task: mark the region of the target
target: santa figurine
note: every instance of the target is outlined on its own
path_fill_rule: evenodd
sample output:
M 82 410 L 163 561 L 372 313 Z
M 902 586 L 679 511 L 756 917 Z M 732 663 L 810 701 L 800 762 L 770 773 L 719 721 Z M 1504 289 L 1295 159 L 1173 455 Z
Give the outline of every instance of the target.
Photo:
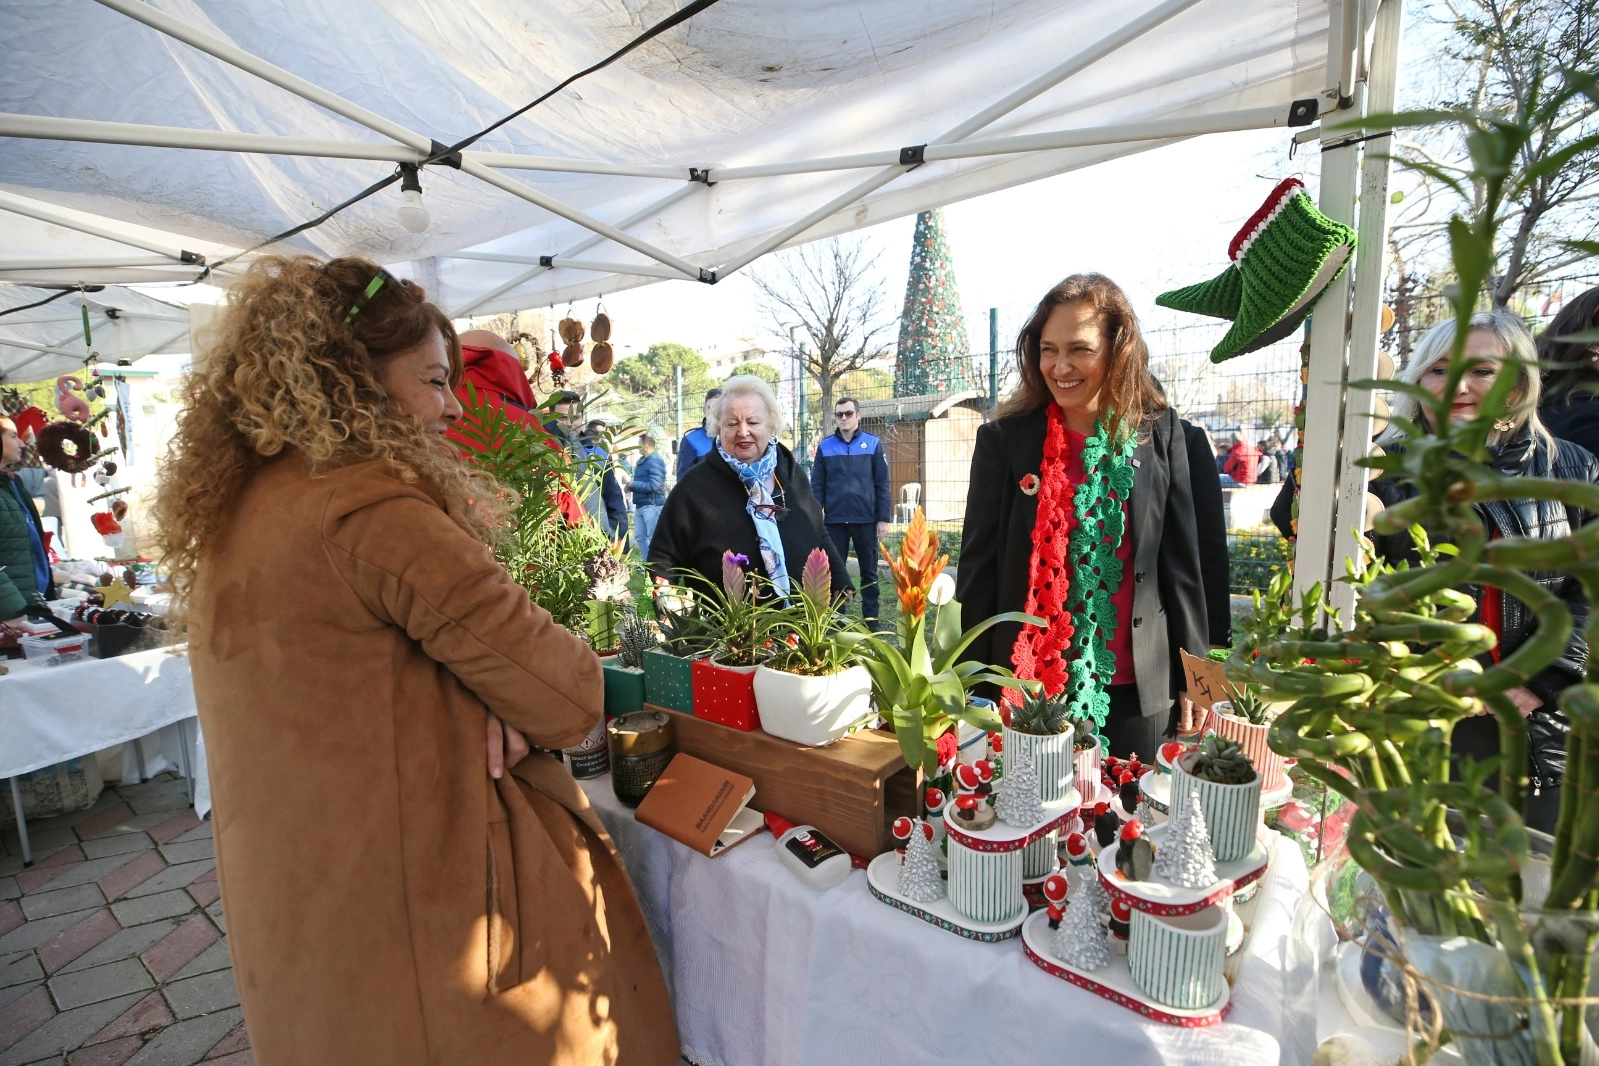
M 906 849 L 915 825 L 914 820 L 908 817 L 900 816 L 892 823 L 891 830 L 897 842 L 896 851 L 903 865 Z
M 1130 905 L 1121 899 L 1112 899 L 1110 904 L 1111 916 L 1108 925 L 1112 949 L 1118 954 L 1127 955 L 1130 932 L 1130 920 L 1131 910 Z
M 972 764 L 957 764 L 954 775 L 957 791 L 953 821 L 963 829 L 974 830 L 986 829 L 995 823 L 996 815 L 987 798 L 992 790 L 992 766 L 984 759 Z
M 1058 930 L 1065 911 L 1068 892 L 1068 883 L 1067 878 L 1057 873 L 1049 876 L 1044 882 L 1042 889 L 1047 904 L 1048 924 L 1050 929 Z

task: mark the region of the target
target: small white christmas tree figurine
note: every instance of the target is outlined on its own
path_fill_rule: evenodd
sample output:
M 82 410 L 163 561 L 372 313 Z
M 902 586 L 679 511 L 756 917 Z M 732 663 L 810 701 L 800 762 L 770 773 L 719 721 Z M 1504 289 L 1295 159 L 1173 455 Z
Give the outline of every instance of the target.
M 906 849 L 905 859 L 898 873 L 897 890 L 900 895 L 917 902 L 932 902 L 944 896 L 943 883 L 932 846 L 932 828 L 920 819 L 913 819 L 913 828 Z
M 1091 878 L 1086 875 L 1077 892 L 1072 893 L 1064 921 L 1053 937 L 1051 950 L 1055 956 L 1078 971 L 1091 971 L 1107 966 L 1110 962 L 1110 954 L 1105 931 L 1093 901 L 1083 889 Z M 1097 887 L 1097 876 L 1090 880 Z
M 1147 796 L 1142 796 L 1138 803 L 1134 817 L 1147 826 L 1154 825 L 1154 811 Z
M 1192 788 L 1184 808 L 1170 821 L 1165 838 L 1158 852 L 1154 869 L 1157 875 L 1180 887 L 1198 889 L 1213 884 L 1217 879 L 1214 854 L 1209 838 L 1197 788 Z
M 1100 920 L 1108 920 L 1111 913 L 1111 899 L 1101 883 L 1095 866 L 1089 866 L 1082 869 L 1077 883 L 1072 889 L 1068 901 L 1073 905 L 1081 902 L 1086 904 Z
M 1036 768 L 1024 749 L 1007 753 L 1006 772 L 1000 781 L 995 811 L 1000 820 L 1013 827 L 1028 827 L 1043 821 L 1045 814 L 1041 800 L 1040 780 Z

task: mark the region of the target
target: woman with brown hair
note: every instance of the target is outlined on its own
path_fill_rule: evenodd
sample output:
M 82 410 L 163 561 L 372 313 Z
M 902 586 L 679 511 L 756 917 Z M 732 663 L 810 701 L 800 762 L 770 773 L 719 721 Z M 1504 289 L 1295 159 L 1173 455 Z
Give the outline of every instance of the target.
M 1599 287 L 1593 287 L 1568 302 L 1537 338 L 1537 356 L 1543 367 L 1541 419 L 1553 436 L 1599 453 L 1599 342 L 1563 340 L 1571 335 L 1599 333 Z
M 441 435 L 461 410 L 452 392 L 463 370 L 450 321 L 421 291 L 363 259 L 263 258 L 233 288 L 190 378 L 156 499 L 161 555 L 189 630 L 190 656 L 212 778 L 218 871 L 238 991 L 259 1064 L 676 1063 L 678 1050 L 670 1003 L 633 891 L 596 818 L 565 768 L 521 739 L 552 749 L 580 742 L 601 717 L 600 664 L 581 641 L 553 624 L 497 564 L 487 545 L 504 532 L 504 491 L 462 461 Z
M 956 590 L 969 621 L 1020 609 L 1047 619 L 1044 627 L 1003 624 L 988 630 L 972 647 L 969 658 L 1014 668 L 1019 677 L 1041 680 L 1049 694 L 1067 693 L 1074 717 L 1095 719 L 1112 754 L 1135 753 L 1151 763 L 1163 734 L 1193 727 L 1183 689 L 1179 648 L 1201 655 L 1210 644 L 1187 437 L 1147 368 L 1147 352 L 1132 308 L 1121 289 L 1099 273 L 1068 276 L 1045 295 L 1017 338 L 1020 385 L 976 436 Z M 1220 525 L 1220 513 L 1204 519 Z

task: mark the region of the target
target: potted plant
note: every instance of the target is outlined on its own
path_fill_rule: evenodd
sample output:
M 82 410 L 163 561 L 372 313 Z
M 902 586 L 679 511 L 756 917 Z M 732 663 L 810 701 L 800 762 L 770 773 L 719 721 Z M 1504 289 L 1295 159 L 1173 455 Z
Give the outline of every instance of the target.
M 693 714 L 691 661 L 709 653 L 714 641 L 714 635 L 698 611 L 696 601 L 659 595 L 655 601 L 657 624 L 662 638 L 660 644 L 645 652 L 643 659 L 647 703 L 685 714 Z
M 1236 861 L 1245 857 L 1254 848 L 1260 820 L 1261 775 L 1237 743 L 1212 734 L 1204 738 L 1198 748 L 1174 761 L 1169 818 L 1175 822 L 1188 803 L 1191 790 L 1197 790 L 1215 857 L 1218 862 Z
M 938 740 L 962 721 L 989 732 L 1001 730 L 1004 724 L 991 709 L 970 704 L 967 693 L 979 684 L 990 683 L 1006 688 L 1037 689 L 1037 682 L 1018 680 L 1007 668 L 962 660 L 961 656 L 980 633 L 1005 620 L 1043 626 L 1043 619 L 1017 611 L 990 617 L 963 632 L 960 603 L 953 598 L 953 581 L 940 579 L 948 558 L 938 554 L 938 536 L 927 528 L 924 513 L 918 508 L 908 526 L 897 556 L 882 548 L 892 572 L 901 613 L 892 641 L 876 634 L 846 633 L 841 638 L 861 646 L 863 664 L 871 676 L 874 703 L 895 733 L 907 764 L 931 777 L 939 770 Z M 931 626 L 926 623 L 928 604 L 937 608 Z
M 615 659 L 604 664 L 605 695 L 605 715 L 613 717 L 642 711 L 646 698 L 645 657 L 658 642 L 658 636 L 649 622 L 629 606 L 616 626 L 618 653 Z
M 772 609 L 761 601 L 758 576 L 748 572 L 749 558 L 728 550 L 723 554 L 721 587 L 700 594 L 700 611 L 716 639 L 709 657 L 692 661 L 691 672 L 695 716 L 749 732 L 761 727 L 754 696 L 753 677 L 755 669 L 767 658 L 770 629 L 773 623 Z
M 1007 761 L 1025 751 L 1039 777 L 1042 803 L 1049 804 L 1063 800 L 1073 788 L 1076 774 L 1074 738 L 1075 732 L 1064 695 L 1050 696 L 1042 691 L 1023 693 L 1022 703 L 1010 710 L 1003 732 L 1003 752 Z
M 832 595 L 829 558 L 823 549 L 813 549 L 804 566 L 800 592 L 786 608 L 775 608 L 772 634 L 775 652 L 755 670 L 753 688 L 762 727 L 768 733 L 803 745 L 818 746 L 836 741 L 871 713 L 871 676 L 858 662 L 859 648 L 839 638 L 849 627 Z
M 613 656 L 619 651 L 619 623 L 628 611 L 632 598 L 630 583 L 633 571 L 624 557 L 624 541 L 611 542 L 583 562 L 582 570 L 588 580 L 586 590 L 586 632 L 589 643 L 600 657 Z

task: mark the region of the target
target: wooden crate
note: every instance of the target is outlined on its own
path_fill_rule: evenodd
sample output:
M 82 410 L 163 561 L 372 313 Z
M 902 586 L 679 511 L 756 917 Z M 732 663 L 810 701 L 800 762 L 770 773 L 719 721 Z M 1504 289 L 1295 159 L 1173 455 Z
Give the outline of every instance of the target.
M 850 853 L 869 859 L 895 846 L 889 827 L 897 816 L 917 814 L 918 777 L 904 762 L 897 741 L 890 732 L 863 730 L 826 747 L 807 747 L 758 731 L 746 732 L 703 719 L 679 715 L 672 718 L 678 750 L 752 778 L 756 786 L 753 808 L 774 813 L 798 824 L 812 824 Z

